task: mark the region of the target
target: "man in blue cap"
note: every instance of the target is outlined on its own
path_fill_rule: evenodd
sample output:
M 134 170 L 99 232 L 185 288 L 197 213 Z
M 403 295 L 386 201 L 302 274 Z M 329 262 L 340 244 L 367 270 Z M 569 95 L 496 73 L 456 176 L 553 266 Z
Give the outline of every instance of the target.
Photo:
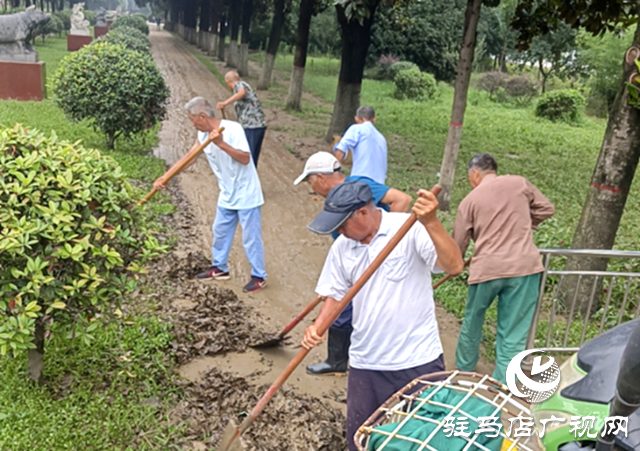
M 445 272 L 455 275 L 462 271 L 463 263 L 459 248 L 436 217 L 438 201 L 430 191 L 419 190 L 418 199 L 412 209 L 418 220 L 360 291 L 353 299 L 353 331 L 349 350 L 350 368 L 348 379 L 347 418 L 347 435 L 350 451 L 357 450 L 352 438 L 359 427 L 390 396 L 418 376 L 444 370 L 443 350 L 439 337 L 431 284 L 431 272 Z M 327 318 L 339 302 L 408 218 L 409 214 L 385 212 L 374 205 L 370 188 L 362 182 L 346 182 L 333 188 L 327 196 L 323 210 L 308 227 L 313 232 L 325 235 L 337 230 L 340 235 L 333 244 L 326 260 L 316 289 L 317 293 L 327 298 L 315 323 L 306 329 L 302 344 L 307 350 L 322 343 L 326 337 L 317 335 L 317 326 Z
M 331 154 L 327 152 L 317 152 L 307 160 L 302 174 L 294 182 L 294 186 L 307 179 L 315 193 L 326 198 L 332 188 L 342 183 L 352 181 L 360 181 L 367 184 L 371 190 L 374 204 L 386 211 L 406 213 L 410 208 L 412 200 L 408 194 L 381 184 L 367 177 L 359 176 L 347 176 L 342 171 L 340 162 Z M 325 376 L 331 375 L 342 376 L 346 374 L 348 369 L 348 352 L 352 330 L 352 307 L 350 303 L 330 328 L 328 332 L 327 349 L 327 359 L 319 363 L 307 366 L 307 372 L 314 375 Z M 335 239 L 338 234 L 335 230 L 332 235 Z

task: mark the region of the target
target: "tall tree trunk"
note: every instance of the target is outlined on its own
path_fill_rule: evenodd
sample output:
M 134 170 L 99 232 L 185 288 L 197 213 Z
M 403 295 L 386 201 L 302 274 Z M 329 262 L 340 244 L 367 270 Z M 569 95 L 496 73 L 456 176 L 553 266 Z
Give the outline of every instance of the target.
M 503 41 L 501 51 L 498 62 L 499 71 L 504 73 L 508 73 L 508 69 L 506 65 L 506 50 L 508 39 L 508 35 L 510 30 L 510 26 L 509 22 L 507 22 L 503 36 Z
M 279 44 L 281 32 L 284 24 L 285 16 L 285 0 L 274 0 L 274 12 L 270 34 L 265 59 L 257 85 L 257 90 L 267 90 L 270 86 L 273 67 Z
M 184 10 L 184 24 L 186 28 L 185 33 L 185 40 L 190 43 L 194 43 L 194 35 L 197 25 L 197 12 L 198 6 L 196 2 L 192 0 L 185 3 Z
M 627 51 L 623 64 L 623 76 L 614 102 L 611 108 L 606 131 L 579 222 L 572 241 L 571 247 L 575 249 L 612 249 L 640 155 L 640 110 L 627 104 L 628 96 L 626 83 L 637 70 L 634 60 L 640 53 L 640 25 L 638 25 L 631 48 Z M 607 269 L 608 259 L 596 258 L 568 258 L 565 270 L 586 270 L 601 271 Z M 585 281 L 579 289 L 577 299 L 584 315 L 588 310 L 589 288 L 593 285 Z M 592 306 L 592 310 L 597 310 L 597 298 Z M 566 297 L 573 299 L 573 292 Z
M 34 339 L 35 349 L 30 349 L 28 352 L 28 378 L 41 384 L 43 383 L 43 374 L 45 330 L 44 325 L 40 319 L 37 319 L 35 326 L 35 334 Z
M 170 17 L 172 25 L 170 26 L 171 30 L 172 31 L 176 31 L 176 27 L 179 22 L 180 18 L 180 3 L 176 0 L 172 0 L 170 4 Z M 166 23 L 165 26 L 166 28 Z
M 450 207 L 450 200 L 461 136 L 467 100 L 467 95 L 475 50 L 477 26 L 481 8 L 482 0 L 467 0 L 467 6 L 465 14 L 464 29 L 454 93 L 454 97 L 451 117 L 447 139 L 445 146 L 441 170 L 440 184 L 443 188 L 439 198 L 441 210 L 448 211 Z
M 227 27 L 226 20 L 226 15 L 223 11 L 220 16 L 219 36 L 218 39 L 218 59 L 224 62 L 225 58 L 225 43 Z
M 300 6 L 298 27 L 297 32 L 295 53 L 286 107 L 287 109 L 301 110 L 301 100 L 303 88 L 303 82 L 306 63 L 309 35 L 309 29 L 315 6 L 315 0 L 301 0 Z
M 343 6 L 336 5 L 337 18 L 341 28 L 341 37 L 342 47 L 339 79 L 331 122 L 325 140 L 332 143 L 334 135 L 342 135 L 352 122 L 360 102 L 361 84 L 365 65 L 365 61 L 371 38 L 371 28 L 379 0 L 371 0 L 368 4 L 370 12 L 369 18 L 364 19 L 362 25 L 356 20 L 348 20 Z
M 217 50 L 219 35 L 219 30 L 221 14 L 223 10 L 223 5 L 222 0 L 212 0 L 211 11 L 211 32 L 213 35 L 211 38 L 210 45 L 208 50 L 208 54 L 212 56 L 217 54 Z
M 206 51 L 207 50 L 208 36 L 210 25 L 211 15 L 210 10 L 211 4 L 211 0 L 201 0 L 200 14 L 199 29 L 199 48 Z
M 542 56 L 540 56 L 538 61 L 539 65 L 539 74 L 541 78 L 541 91 L 543 95 L 546 91 L 546 83 L 549 76 L 551 72 L 551 70 L 550 70 L 545 73 L 544 68 L 544 60 Z
M 238 48 L 238 38 L 241 19 L 241 0 L 232 0 L 229 13 L 230 33 L 230 44 L 227 56 L 226 65 L 230 67 L 237 67 L 239 57 Z
M 250 28 L 253 11 L 253 0 L 244 0 L 242 11 L 242 29 L 241 42 L 239 54 L 238 69 L 239 74 L 244 77 L 248 76 L 249 72 L 248 67 L 248 56 L 249 52 L 248 50 L 250 35 Z

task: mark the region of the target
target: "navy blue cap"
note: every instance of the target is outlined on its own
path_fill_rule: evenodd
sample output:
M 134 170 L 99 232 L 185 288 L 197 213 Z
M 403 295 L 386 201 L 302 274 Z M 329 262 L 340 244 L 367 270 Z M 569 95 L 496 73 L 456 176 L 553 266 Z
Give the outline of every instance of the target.
M 318 234 L 324 235 L 329 234 L 336 230 L 357 210 L 365 206 L 373 201 L 373 196 L 370 187 L 364 182 L 346 182 L 336 186 L 331 190 L 326 198 L 323 211 L 307 226 L 310 230 Z

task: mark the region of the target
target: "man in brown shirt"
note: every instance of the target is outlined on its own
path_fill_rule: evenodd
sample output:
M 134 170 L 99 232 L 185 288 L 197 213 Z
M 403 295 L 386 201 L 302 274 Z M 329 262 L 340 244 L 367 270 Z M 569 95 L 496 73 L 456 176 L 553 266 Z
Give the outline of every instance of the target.
M 554 214 L 554 207 L 536 187 L 522 176 L 497 176 L 497 163 L 490 154 L 480 154 L 473 157 L 468 166 L 469 181 L 473 189 L 459 205 L 454 227 L 453 236 L 464 257 L 470 238 L 475 243 L 473 256 L 470 267 L 468 296 L 463 324 L 459 335 L 456 353 L 456 365 L 460 370 L 473 371 L 479 358 L 479 349 L 485 313 L 495 298 L 498 297 L 498 321 L 496 335 L 496 368 L 492 377 L 504 383 L 507 365 L 514 356 L 525 349 L 526 340 L 536 306 L 539 290 L 539 277 L 543 267 L 538 250 L 533 241 L 533 231 L 543 221 Z

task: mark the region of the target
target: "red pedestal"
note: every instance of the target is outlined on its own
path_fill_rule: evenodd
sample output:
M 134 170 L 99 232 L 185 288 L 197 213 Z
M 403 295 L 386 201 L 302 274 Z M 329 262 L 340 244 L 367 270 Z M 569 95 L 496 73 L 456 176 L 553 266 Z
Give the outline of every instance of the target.
M 46 95 L 45 81 L 46 79 L 45 62 L 32 63 L 14 62 L 8 62 L 0 61 L 0 99 L 11 99 L 23 101 L 32 100 L 41 101 Z
M 96 39 L 104 35 L 106 35 L 109 30 L 109 27 L 107 26 L 95 26 L 94 29 L 94 38 Z
M 114 20 L 107 20 L 107 27 L 110 27 L 112 25 L 113 21 Z
M 81 35 L 77 35 L 67 34 L 67 51 L 76 51 L 86 45 L 91 44 L 92 40 L 91 36 Z

